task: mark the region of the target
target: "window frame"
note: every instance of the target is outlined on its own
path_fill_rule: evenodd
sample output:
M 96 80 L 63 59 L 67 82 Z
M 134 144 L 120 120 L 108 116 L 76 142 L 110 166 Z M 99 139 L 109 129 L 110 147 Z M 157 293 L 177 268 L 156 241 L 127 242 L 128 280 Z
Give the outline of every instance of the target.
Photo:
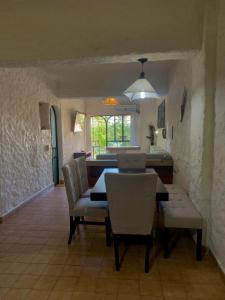
M 118 115 L 91 115 L 90 118 L 91 119 L 93 118 L 100 117 L 105 121 L 105 125 L 106 143 L 105 147 L 109 147 L 109 143 L 129 143 L 131 142 L 131 116 L 132 118 L 131 114 L 120 114 Z M 125 138 L 124 131 L 124 121 L 126 116 L 129 116 L 130 118 L 130 138 L 128 139 Z M 116 125 L 115 118 L 117 117 L 121 117 L 122 119 L 122 132 L 121 139 L 118 139 L 118 135 L 116 133 Z M 112 118 L 114 118 L 113 122 L 114 130 L 114 140 L 109 140 L 108 135 L 108 126 L 109 120 Z M 92 133 L 91 136 L 91 143 L 93 142 L 92 137 Z M 92 131 L 92 128 L 91 129 Z

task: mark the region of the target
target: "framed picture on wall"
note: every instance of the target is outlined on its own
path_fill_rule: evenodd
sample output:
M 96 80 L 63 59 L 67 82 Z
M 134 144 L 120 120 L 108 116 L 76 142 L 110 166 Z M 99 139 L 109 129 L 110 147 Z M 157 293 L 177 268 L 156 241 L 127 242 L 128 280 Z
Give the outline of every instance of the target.
M 158 128 L 165 128 L 165 101 L 164 99 L 158 107 L 158 115 L 157 124 Z

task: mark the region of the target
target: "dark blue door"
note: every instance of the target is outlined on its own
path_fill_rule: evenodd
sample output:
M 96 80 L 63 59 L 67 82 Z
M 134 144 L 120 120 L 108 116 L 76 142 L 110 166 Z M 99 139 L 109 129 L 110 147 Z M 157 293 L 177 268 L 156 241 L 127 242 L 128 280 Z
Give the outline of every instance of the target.
M 52 165 L 53 181 L 56 186 L 59 182 L 59 173 L 58 154 L 58 150 L 57 131 L 57 124 L 56 113 L 54 107 L 51 107 L 50 111 L 51 129 L 51 137 L 52 155 Z

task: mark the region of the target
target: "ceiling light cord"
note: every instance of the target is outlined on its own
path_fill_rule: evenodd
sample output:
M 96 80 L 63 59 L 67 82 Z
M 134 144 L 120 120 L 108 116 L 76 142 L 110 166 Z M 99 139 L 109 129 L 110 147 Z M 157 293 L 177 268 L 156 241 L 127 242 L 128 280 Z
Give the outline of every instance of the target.
M 145 78 L 144 67 L 144 63 L 148 61 L 148 59 L 146 58 L 141 58 L 137 60 L 141 63 L 141 70 L 140 77 L 138 78 L 142 79 Z

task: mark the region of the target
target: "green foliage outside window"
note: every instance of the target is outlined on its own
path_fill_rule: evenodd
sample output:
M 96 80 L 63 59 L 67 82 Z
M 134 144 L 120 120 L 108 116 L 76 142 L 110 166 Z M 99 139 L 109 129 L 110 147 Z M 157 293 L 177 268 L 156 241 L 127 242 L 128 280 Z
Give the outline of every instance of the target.
M 131 115 L 120 115 L 118 116 L 97 116 L 91 117 L 91 128 L 92 150 L 92 154 L 94 158 L 97 154 L 106 153 L 106 146 L 126 146 L 130 145 L 130 141 L 131 135 L 130 131 L 131 129 Z

